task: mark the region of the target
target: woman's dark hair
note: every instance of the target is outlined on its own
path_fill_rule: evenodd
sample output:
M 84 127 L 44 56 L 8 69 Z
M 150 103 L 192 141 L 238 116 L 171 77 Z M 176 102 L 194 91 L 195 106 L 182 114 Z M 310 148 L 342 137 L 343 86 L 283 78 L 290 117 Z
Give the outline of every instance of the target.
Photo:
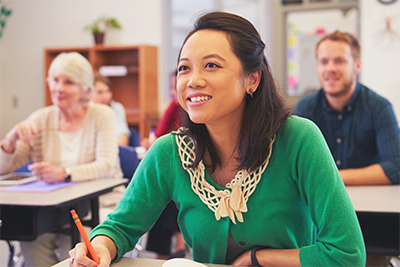
M 290 113 L 279 94 L 265 56 L 264 51 L 265 46 L 254 26 L 247 20 L 239 16 L 233 14 L 222 12 L 211 12 L 202 16 L 195 22 L 193 30 L 187 35 L 181 48 L 194 33 L 201 30 L 214 30 L 226 33 L 233 52 L 239 59 L 245 76 L 260 70 L 262 74 L 260 83 L 253 96 L 247 95 L 244 115 L 239 135 L 237 147 L 240 156 L 236 159 L 240 162 L 238 169 L 245 169 L 251 172 L 258 168 L 267 159 L 272 136 L 279 130 L 286 120 Z M 195 149 L 196 157 L 193 167 L 197 167 L 203 156 L 205 151 L 208 151 L 211 161 L 211 172 L 215 171 L 216 165 L 222 165 L 217 151 L 211 140 L 208 130 L 204 124 L 197 124 L 191 121 L 186 111 L 184 115 L 183 126 L 188 129 L 184 132 L 195 141 Z M 178 61 L 181 53 L 180 50 Z
M 112 86 L 110 78 L 102 75 L 98 72 L 95 72 L 94 75 L 94 83 L 98 82 L 96 81 L 100 81 L 102 82 L 108 86 L 110 91 L 112 91 Z

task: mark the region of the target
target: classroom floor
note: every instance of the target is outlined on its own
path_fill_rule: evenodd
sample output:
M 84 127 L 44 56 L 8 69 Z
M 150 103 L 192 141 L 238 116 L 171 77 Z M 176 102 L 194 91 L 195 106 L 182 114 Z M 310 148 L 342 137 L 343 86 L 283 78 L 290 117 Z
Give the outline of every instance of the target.
M 390 260 L 390 264 L 394 267 L 400 267 L 400 257 L 392 257 Z
M 7 241 L 0 240 L 0 267 L 6 267 L 8 264 L 8 258 L 9 248 L 6 242 Z M 14 261 L 15 263 L 14 267 L 21 267 L 22 265 L 22 257 L 14 257 Z M 19 255 L 20 251 L 19 243 L 17 242 L 14 243 L 15 249 L 15 255 Z

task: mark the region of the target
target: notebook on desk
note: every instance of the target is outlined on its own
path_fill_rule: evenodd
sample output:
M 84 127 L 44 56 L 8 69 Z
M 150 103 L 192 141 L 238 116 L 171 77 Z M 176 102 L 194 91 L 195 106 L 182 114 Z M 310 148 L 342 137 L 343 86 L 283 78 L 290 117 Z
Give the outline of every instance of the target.
M 37 180 L 37 177 L 33 176 L 32 175 L 32 174 L 28 172 L 29 173 L 12 173 L 0 176 L 0 186 L 20 185 L 23 184 L 29 183 Z
M 49 192 L 71 186 L 78 183 L 79 182 L 64 182 L 52 183 L 48 183 L 38 180 L 35 181 L 30 183 L 10 186 L 4 187 L 0 189 L 2 191 L 26 192 Z

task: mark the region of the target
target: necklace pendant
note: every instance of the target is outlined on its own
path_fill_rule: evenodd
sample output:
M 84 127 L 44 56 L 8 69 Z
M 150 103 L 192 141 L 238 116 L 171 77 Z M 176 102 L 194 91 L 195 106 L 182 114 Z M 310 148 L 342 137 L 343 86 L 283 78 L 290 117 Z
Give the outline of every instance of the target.
M 236 224 L 235 216 L 239 222 L 243 222 L 243 217 L 242 212 L 247 212 L 247 207 L 243 192 L 240 186 L 235 186 L 232 190 L 228 196 L 221 197 L 218 207 L 215 212 L 215 216 L 218 221 L 221 217 L 225 217 L 229 216 L 229 217 L 234 224 Z
M 237 187 L 232 188 L 232 191 L 230 195 L 230 205 L 234 211 L 247 212 L 247 207 L 246 202 L 244 197 L 244 193 L 240 185 L 236 186 Z
M 217 220 L 218 221 L 219 221 L 221 217 L 225 217 L 229 216 L 229 217 L 234 224 L 236 224 L 234 212 L 230 206 L 230 198 L 228 197 L 221 197 L 218 207 L 215 212 L 215 216 Z

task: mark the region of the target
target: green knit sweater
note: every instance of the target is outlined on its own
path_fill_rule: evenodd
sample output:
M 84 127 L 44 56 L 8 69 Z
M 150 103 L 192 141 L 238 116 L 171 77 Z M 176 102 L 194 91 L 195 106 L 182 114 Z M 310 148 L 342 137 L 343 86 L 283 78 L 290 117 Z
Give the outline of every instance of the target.
M 255 246 L 266 246 L 279 249 L 300 248 L 300 260 L 302 266 L 365 266 L 365 249 L 362 235 L 355 212 L 331 155 L 323 137 L 318 129 L 311 121 L 293 116 L 289 118 L 277 134 L 269 164 L 255 190 L 247 202 L 248 211 L 243 214 L 244 222 L 232 223 L 228 216 L 217 221 L 214 214 L 192 190 L 188 172 L 183 169 L 174 134 L 169 134 L 158 139 L 149 150 L 136 171 L 132 180 L 114 212 L 110 214 L 106 220 L 92 231 L 91 238 L 97 235 L 105 235 L 114 240 L 118 250 L 117 260 L 128 251 L 133 249 L 140 236 L 148 231 L 168 202 L 174 200 L 179 210 L 178 221 L 186 243 L 193 249 L 193 257 L 195 261 L 210 263 L 224 264 L 227 250 L 229 229 L 237 243 L 244 249 L 248 250 Z M 214 182 L 206 171 L 206 180 L 218 190 L 224 189 Z

